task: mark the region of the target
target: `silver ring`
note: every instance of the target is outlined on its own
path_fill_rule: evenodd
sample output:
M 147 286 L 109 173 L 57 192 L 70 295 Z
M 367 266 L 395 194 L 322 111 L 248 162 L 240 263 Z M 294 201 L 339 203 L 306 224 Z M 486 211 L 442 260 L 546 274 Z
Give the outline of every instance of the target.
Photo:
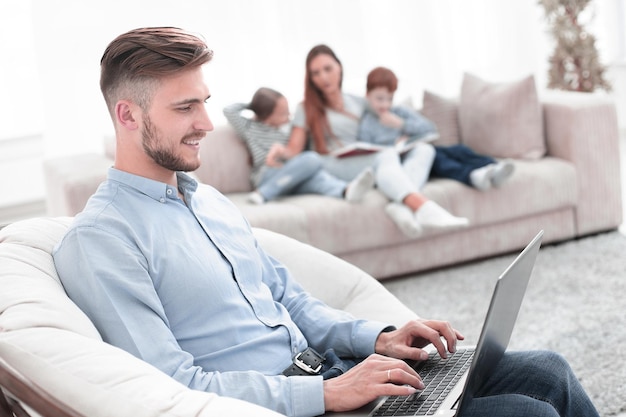
M 391 370 L 390 368 L 387 372 L 387 376 L 388 378 L 387 382 L 391 382 L 391 379 L 390 374 Z

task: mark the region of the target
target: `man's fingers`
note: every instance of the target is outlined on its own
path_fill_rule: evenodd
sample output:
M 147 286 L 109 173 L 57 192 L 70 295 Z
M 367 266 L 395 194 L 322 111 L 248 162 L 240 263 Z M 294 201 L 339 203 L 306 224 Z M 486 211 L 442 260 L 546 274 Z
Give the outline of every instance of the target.
M 383 379 L 384 383 L 396 385 L 400 386 L 411 387 L 417 389 L 424 389 L 424 384 L 420 377 L 410 366 L 407 373 L 407 369 L 400 368 L 396 368 L 388 369 L 383 375 Z M 401 394 L 392 394 L 395 395 L 403 395 Z

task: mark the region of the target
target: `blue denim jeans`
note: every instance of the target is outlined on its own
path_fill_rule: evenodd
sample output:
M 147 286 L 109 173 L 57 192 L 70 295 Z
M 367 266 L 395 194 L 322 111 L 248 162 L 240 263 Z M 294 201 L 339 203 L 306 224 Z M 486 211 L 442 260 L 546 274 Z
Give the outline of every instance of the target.
M 492 377 L 480 387 L 466 409 L 462 411 L 460 417 L 488 417 L 492 416 L 511 417 L 599 417 L 598 412 L 585 392 L 565 359 L 557 353 L 545 351 L 512 352 L 508 351 L 498 364 Z M 340 359 L 331 351 L 325 351 L 326 363 L 322 371 L 324 379 L 339 376 L 361 360 Z
M 335 177 L 322 169 L 322 158 L 314 151 L 305 151 L 288 160 L 280 167 L 276 168 L 265 166 L 257 185 L 257 190 L 267 201 L 275 199 L 283 195 L 304 194 L 319 194 L 333 197 L 342 198 L 348 183 Z
M 447 178 L 459 181 L 467 185 L 472 186 L 470 179 L 470 173 L 474 170 L 495 162 L 495 159 L 485 155 L 478 154 L 468 147 L 459 143 L 458 145 L 435 147 L 435 155 L 430 175 L 434 177 Z
M 461 417 L 482 417 L 489 416 L 526 417 L 530 416 L 537 417 L 559 416 L 564 417 L 593 417 L 599 415 L 565 359 L 557 353 L 546 351 L 530 351 L 526 352 L 507 352 L 497 366 L 494 374 L 478 391 L 466 410 L 462 412 Z

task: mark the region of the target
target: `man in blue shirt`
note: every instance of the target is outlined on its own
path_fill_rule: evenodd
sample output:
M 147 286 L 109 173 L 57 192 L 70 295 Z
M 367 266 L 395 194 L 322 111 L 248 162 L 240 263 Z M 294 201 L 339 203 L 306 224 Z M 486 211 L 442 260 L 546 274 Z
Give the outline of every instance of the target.
M 213 55 L 202 39 L 176 28 L 141 28 L 121 35 L 110 44 L 101 60 L 101 87 L 116 130 L 117 147 L 114 167 L 54 251 L 54 262 L 67 293 L 95 324 L 105 341 L 122 348 L 152 364 L 188 387 L 247 400 L 292 416 L 310 416 L 332 411 L 353 410 L 381 395 L 406 395 L 424 387 L 417 373 L 399 358 L 421 360 L 427 355 L 421 348 L 432 342 L 442 356 L 454 351 L 456 342 L 464 337 L 446 321 L 415 320 L 396 330 L 386 324 L 354 319 L 345 313 L 331 309 L 302 290 L 282 264 L 265 254 L 254 239 L 249 225 L 230 201 L 210 186 L 197 183 L 182 171 L 193 171 L 199 167 L 199 143 L 213 127 L 204 106 L 211 94 L 203 79 L 202 67 Z M 292 358 L 310 347 L 323 352 L 331 348 L 337 356 L 357 359 L 358 364 L 339 376 L 325 380 L 321 375 L 293 376 Z M 569 397 L 548 400 L 570 407 Z M 530 361 L 515 361 L 523 369 Z

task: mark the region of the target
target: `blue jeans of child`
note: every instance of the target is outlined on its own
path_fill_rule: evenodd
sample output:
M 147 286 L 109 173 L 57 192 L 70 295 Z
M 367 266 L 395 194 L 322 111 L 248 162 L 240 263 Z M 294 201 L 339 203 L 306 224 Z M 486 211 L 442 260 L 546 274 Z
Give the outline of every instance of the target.
M 461 144 L 449 146 L 435 146 L 435 155 L 430 174 L 433 177 L 447 178 L 459 181 L 467 185 L 472 186 L 470 179 L 470 173 L 474 170 L 495 162 L 495 159 L 485 155 L 478 154 L 468 147 Z
M 279 197 L 283 195 L 304 194 L 318 194 L 341 198 L 348 183 L 333 176 L 326 171 L 322 169 L 322 159 L 316 152 L 310 151 L 305 151 L 290 159 L 281 166 L 276 168 L 266 166 L 257 185 L 257 191 L 268 201 Z

